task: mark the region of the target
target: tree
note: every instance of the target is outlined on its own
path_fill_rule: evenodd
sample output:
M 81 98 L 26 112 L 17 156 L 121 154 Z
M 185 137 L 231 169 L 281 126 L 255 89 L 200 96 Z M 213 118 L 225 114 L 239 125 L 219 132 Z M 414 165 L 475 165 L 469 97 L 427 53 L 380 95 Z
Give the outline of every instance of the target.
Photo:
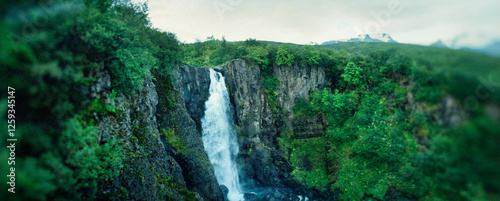
M 315 65 L 319 64 L 320 59 L 319 53 L 316 47 L 309 45 L 308 45 L 304 47 L 305 55 L 306 53 L 307 62 L 310 64 Z
M 255 47 L 249 47 L 247 48 L 248 54 L 248 56 L 257 62 L 261 67 L 262 68 L 267 68 L 269 63 L 268 60 L 267 55 L 268 57 L 268 52 L 265 48 L 257 46 L 253 46 Z
M 110 8 L 113 3 L 113 1 L 111 0 L 86 0 L 84 1 L 87 7 L 93 7 L 97 8 L 100 12 L 104 13 L 105 12 Z
M 260 45 L 260 41 L 259 43 L 256 39 L 252 38 L 249 38 L 245 40 L 244 45 L 249 47 L 254 46 L 258 46 Z
M 349 62 L 347 66 L 344 68 L 344 72 L 341 76 L 345 82 L 347 82 L 348 85 L 355 86 L 362 84 L 362 77 L 361 75 L 362 69 L 356 66 L 353 62 Z
M 280 46 L 279 46 L 276 58 L 276 64 L 279 66 L 284 65 L 288 66 L 292 66 L 295 56 L 291 53 L 291 49 L 289 45 L 288 44 L 284 44 Z

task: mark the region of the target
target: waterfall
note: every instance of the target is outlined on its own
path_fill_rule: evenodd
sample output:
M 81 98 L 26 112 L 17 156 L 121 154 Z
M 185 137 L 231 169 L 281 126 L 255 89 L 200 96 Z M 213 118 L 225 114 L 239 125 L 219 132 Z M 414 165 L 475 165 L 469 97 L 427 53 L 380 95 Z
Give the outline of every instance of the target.
M 213 166 L 217 180 L 220 185 L 224 185 L 229 189 L 228 198 L 231 201 L 243 200 L 243 194 L 241 193 L 236 164 L 235 160 L 238 152 L 239 151 L 232 116 L 232 110 L 228 92 L 222 75 L 210 68 L 210 79 L 211 81 L 209 90 L 210 94 L 209 98 L 205 104 L 205 114 L 201 121 L 202 127 L 202 137 L 205 149 Z

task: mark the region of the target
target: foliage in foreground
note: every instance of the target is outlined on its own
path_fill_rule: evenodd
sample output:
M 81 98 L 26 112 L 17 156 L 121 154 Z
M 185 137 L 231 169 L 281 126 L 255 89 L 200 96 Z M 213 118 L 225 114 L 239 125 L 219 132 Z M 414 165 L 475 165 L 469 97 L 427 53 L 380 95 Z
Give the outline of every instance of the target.
M 123 186 L 118 193 L 103 193 L 102 189 L 109 185 L 122 172 L 124 156 L 123 141 L 115 138 L 102 139 L 96 126 L 96 121 L 99 116 L 116 115 L 117 111 L 114 104 L 117 94 L 130 95 L 139 92 L 145 79 L 153 78 L 152 74 L 167 76 L 169 66 L 182 58 L 179 43 L 173 34 L 151 28 L 147 15 L 147 7 L 124 1 L 101 1 L 88 0 L 82 1 L 51 2 L 41 1 L 33 2 L 27 0 L 21 9 L 12 4 L 14 12 L 0 20 L 1 27 L 0 72 L 2 88 L 7 88 L 7 84 L 16 89 L 16 137 L 19 142 L 16 146 L 16 193 L 14 197 L 4 191 L 0 192 L 1 200 L 79 200 L 120 198 L 125 200 L 127 193 Z M 92 99 L 83 96 L 96 80 L 88 76 L 100 68 L 107 69 L 112 78 L 112 93 L 107 97 Z M 5 94 L 1 94 L 1 112 L 5 114 L 6 103 Z M 3 129 L 0 137 L 2 146 L 6 146 L 6 134 Z M 26 32 L 26 22 L 18 19 L 27 19 L 33 26 L 31 31 Z M 8 158 L 8 149 L 1 149 L 0 154 L 1 158 Z M 0 124 L 6 128 L 6 121 L 2 120 Z M 7 175 L 6 168 L 2 168 L 2 174 Z M 2 188 L 7 190 L 7 185 L 3 183 Z

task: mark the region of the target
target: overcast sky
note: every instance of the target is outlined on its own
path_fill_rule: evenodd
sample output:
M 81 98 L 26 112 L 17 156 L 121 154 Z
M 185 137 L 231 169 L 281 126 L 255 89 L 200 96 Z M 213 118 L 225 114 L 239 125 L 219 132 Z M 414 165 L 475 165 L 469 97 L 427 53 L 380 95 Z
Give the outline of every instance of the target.
M 494 40 L 500 40 L 500 0 L 384 0 L 380 1 L 370 0 L 348 1 L 330 0 L 190 0 L 148 0 L 150 19 L 154 27 L 167 31 L 175 33 L 180 41 L 191 43 L 197 39 L 204 40 L 210 35 L 220 39 L 223 35 L 229 41 L 237 41 L 253 38 L 260 40 L 299 43 L 297 44 L 320 43 L 331 40 L 352 38 L 362 33 L 389 33 L 393 39 L 401 43 L 409 43 L 427 45 L 441 39 L 446 45 L 467 46 L 482 46 Z M 138 3 L 146 0 L 133 0 Z

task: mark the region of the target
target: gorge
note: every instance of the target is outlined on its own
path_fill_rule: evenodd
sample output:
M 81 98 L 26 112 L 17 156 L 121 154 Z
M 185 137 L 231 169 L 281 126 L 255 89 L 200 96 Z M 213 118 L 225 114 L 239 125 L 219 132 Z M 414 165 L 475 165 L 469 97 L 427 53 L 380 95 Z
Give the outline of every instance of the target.
M 0 98 L 0 127 L 4 128 L 0 137 L 0 144 L 7 148 L 7 116 L 16 118 L 16 139 L 16 194 L 10 193 L 6 181 L 0 195 L 0 200 L 152 200 L 221 201 L 225 200 L 266 201 L 293 200 L 500 200 L 500 92 L 497 78 L 500 73 L 500 59 L 463 51 L 395 43 L 346 42 L 322 45 L 304 45 L 252 39 L 241 41 L 229 41 L 212 37 L 190 44 L 180 42 L 174 34 L 153 27 L 148 17 L 147 5 L 124 1 L 27 1 L 16 7 L 12 1 L 2 25 L 0 37 L 0 84 L 3 89 L 15 88 L 15 95 L 1 92 Z M 18 15 L 41 22 L 32 26 L 18 19 Z M 8 149 L 0 149 L 0 157 L 6 161 L 11 153 Z M 9 175 L 9 169 L 1 167 L 0 174 Z
M 268 102 L 261 81 L 260 67 L 253 65 L 249 65 L 243 58 L 228 63 L 223 67 L 200 68 L 189 66 L 180 66 L 176 72 L 174 84 L 182 96 L 187 112 L 202 134 L 205 148 L 214 167 L 215 174 L 218 181 L 229 189 L 229 195 L 235 188 L 232 182 L 242 179 L 242 186 L 246 191 L 248 200 L 255 200 L 276 195 L 278 199 L 290 198 L 297 199 L 299 195 L 307 195 L 306 189 L 298 188 L 300 184 L 291 174 L 292 169 L 278 151 L 277 137 L 283 128 L 276 128 L 271 107 Z M 325 74 L 323 69 L 319 67 L 302 67 L 297 66 L 288 68 L 276 68 L 277 72 L 284 81 L 279 89 L 280 104 L 291 111 L 294 100 L 299 97 L 304 97 L 316 89 L 324 87 L 325 83 Z M 316 120 L 306 123 L 293 123 L 287 119 L 287 128 L 291 130 L 295 127 L 298 135 L 307 136 L 314 132 L 323 132 L 325 127 Z M 236 162 L 241 176 L 237 179 L 233 179 L 236 171 L 227 169 L 218 176 L 218 171 L 225 168 L 218 164 L 224 161 L 226 165 Z M 234 114 L 235 130 L 227 132 L 225 136 L 213 136 L 225 130 L 232 130 L 231 122 L 225 122 L 225 118 L 232 122 Z M 231 143 L 225 140 L 231 139 L 230 135 L 234 135 L 236 142 Z M 236 161 L 230 161 L 230 157 L 235 157 Z M 212 158 L 219 157 L 215 163 Z M 216 152 L 211 149 L 222 149 Z M 234 111 L 230 108 L 235 104 Z M 225 92 L 226 86 L 229 93 Z M 291 76 L 295 79 L 287 79 Z M 223 102 L 229 104 L 224 106 Z M 208 125 L 213 127 L 207 129 Z M 310 193 L 312 197 L 315 193 Z

